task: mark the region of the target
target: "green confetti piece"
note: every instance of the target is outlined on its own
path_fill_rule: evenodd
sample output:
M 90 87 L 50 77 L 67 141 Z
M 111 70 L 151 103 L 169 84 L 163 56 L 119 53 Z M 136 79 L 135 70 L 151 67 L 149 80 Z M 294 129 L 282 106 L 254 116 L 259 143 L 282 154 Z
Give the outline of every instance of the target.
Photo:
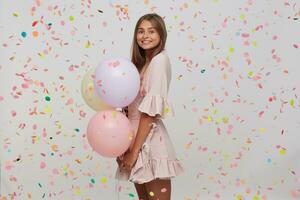
M 132 193 L 129 193 L 129 197 L 135 198 L 134 197 L 136 196 Z
M 12 15 L 15 17 L 18 17 L 18 14 L 14 12 Z
M 24 39 L 27 35 L 27 33 L 26 32 L 22 32 L 21 35 Z
M 93 178 L 92 177 L 91 181 L 94 185 L 95 182 L 95 179 Z
M 51 97 L 47 96 L 45 98 L 46 101 L 50 101 L 51 99 Z

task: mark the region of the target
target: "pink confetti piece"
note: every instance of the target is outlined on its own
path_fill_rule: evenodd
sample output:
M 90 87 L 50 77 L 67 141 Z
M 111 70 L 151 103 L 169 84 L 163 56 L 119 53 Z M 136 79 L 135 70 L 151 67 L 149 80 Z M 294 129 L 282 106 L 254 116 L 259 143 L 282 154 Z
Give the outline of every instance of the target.
M 259 114 L 259 118 L 261 118 L 264 113 L 264 111 L 260 111 Z
M 58 175 L 59 174 L 59 170 L 55 168 L 55 169 L 52 170 L 52 172 L 54 175 Z
M 40 164 L 40 168 L 43 169 L 47 168 L 46 167 L 46 163 L 45 162 L 41 162 Z
M 45 128 L 43 128 L 42 136 L 45 138 L 46 136 L 47 138 L 47 133 Z
M 23 86 L 21 87 L 25 89 L 29 88 L 29 84 L 28 83 L 24 83 L 20 86 Z
M 243 33 L 240 35 L 244 38 L 248 38 L 250 35 L 247 33 Z
M 12 117 L 15 117 L 17 113 L 16 111 L 12 110 L 11 113 Z
M 298 45 L 297 44 L 293 44 L 294 49 L 295 48 L 298 48 Z
M 293 190 L 290 192 L 292 197 L 296 199 L 298 195 L 297 196 L 297 191 Z
M 74 103 L 74 100 L 71 98 L 69 98 L 65 105 L 70 105 Z
M 41 0 L 37 0 L 35 1 L 37 6 L 41 6 Z
M 86 115 L 86 113 L 85 112 L 81 110 L 79 113 L 79 114 L 81 117 L 85 117 Z
M 0 96 L 0 101 L 3 101 L 4 99 L 4 97 L 2 96 Z

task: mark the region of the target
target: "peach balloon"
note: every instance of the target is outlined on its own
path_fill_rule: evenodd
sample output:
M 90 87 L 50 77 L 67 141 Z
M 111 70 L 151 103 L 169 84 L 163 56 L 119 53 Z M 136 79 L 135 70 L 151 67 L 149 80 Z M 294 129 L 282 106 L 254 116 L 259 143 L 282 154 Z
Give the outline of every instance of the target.
M 124 114 L 118 111 L 112 110 L 104 110 L 95 114 L 90 120 L 88 124 L 87 131 L 87 138 L 89 143 L 94 151 L 101 155 L 105 157 L 117 157 L 121 155 L 130 147 L 132 142 L 135 137 L 134 133 L 129 120 Z
M 89 107 L 96 111 L 106 110 L 110 110 L 115 109 L 114 107 L 108 104 L 101 100 L 101 99 L 96 93 L 94 85 L 95 69 L 96 68 L 92 68 L 85 74 L 82 80 L 81 87 L 81 93 L 83 98 Z

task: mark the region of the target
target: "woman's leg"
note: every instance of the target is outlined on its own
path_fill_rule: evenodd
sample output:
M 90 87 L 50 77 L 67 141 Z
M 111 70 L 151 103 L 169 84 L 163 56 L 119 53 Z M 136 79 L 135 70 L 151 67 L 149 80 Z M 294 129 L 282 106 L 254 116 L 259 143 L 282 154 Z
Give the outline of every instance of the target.
M 146 189 L 145 184 L 140 184 L 134 183 L 139 199 L 140 200 L 149 200 L 149 198 L 148 198 Z
M 148 195 L 148 199 L 151 200 L 171 200 L 171 180 L 169 179 L 156 179 L 145 184 Z

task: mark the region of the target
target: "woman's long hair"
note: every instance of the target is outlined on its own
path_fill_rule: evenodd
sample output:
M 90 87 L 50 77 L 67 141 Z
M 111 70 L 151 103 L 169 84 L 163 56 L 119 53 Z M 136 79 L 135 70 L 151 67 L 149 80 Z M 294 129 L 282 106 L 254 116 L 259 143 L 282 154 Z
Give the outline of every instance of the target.
M 152 58 L 163 50 L 164 50 L 167 37 L 167 33 L 166 28 L 164 21 L 160 16 L 155 13 L 151 13 L 143 16 L 138 20 L 135 27 L 133 39 L 131 53 L 132 51 L 132 56 L 131 60 L 134 65 L 136 66 L 139 72 L 141 71 L 146 62 L 146 58 L 144 50 L 140 47 L 139 46 L 137 42 L 137 33 L 139 25 L 141 24 L 143 20 L 146 20 L 151 22 L 151 23 L 157 31 L 160 37 L 160 42 L 158 46 L 154 49 L 152 54 L 151 57 Z

